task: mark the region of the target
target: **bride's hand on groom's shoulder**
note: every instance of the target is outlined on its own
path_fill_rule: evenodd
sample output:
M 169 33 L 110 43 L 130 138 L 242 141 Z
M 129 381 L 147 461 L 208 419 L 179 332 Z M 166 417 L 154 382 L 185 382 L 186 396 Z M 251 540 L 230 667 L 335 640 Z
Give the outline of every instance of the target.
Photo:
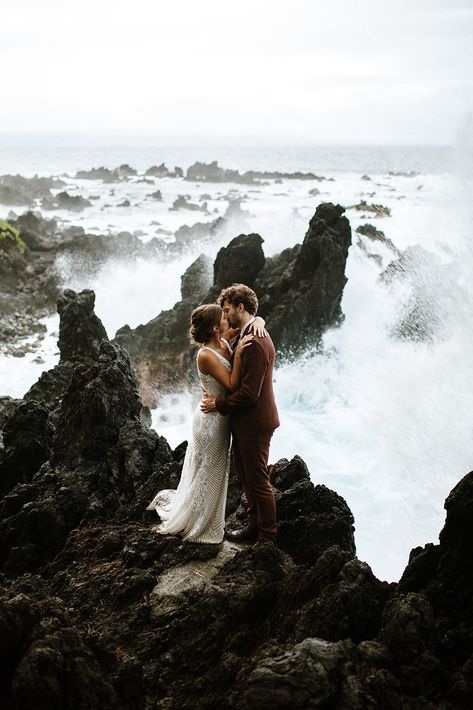
M 248 329 L 249 332 L 253 332 L 256 336 L 261 337 L 265 337 L 269 335 L 265 328 L 265 321 L 261 316 L 256 316 L 254 321 L 250 325 Z

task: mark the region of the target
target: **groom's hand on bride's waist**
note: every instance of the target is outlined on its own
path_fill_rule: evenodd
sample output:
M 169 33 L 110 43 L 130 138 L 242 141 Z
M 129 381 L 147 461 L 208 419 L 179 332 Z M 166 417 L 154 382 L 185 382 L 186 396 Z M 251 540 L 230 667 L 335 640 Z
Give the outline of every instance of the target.
M 200 405 L 201 412 L 208 413 L 217 411 L 215 403 L 215 397 L 208 394 L 204 392 Z

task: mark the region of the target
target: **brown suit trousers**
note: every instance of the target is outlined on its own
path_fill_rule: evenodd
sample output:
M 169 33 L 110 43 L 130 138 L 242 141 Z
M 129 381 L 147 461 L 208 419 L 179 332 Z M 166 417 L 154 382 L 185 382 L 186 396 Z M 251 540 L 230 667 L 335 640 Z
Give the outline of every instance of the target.
M 244 350 L 242 354 L 240 387 L 236 392 L 217 398 L 216 405 L 219 412 L 230 416 L 230 423 L 233 435 L 233 453 L 235 469 L 246 495 L 248 508 L 248 526 L 258 530 L 258 538 L 275 541 L 277 529 L 275 501 L 267 469 L 270 441 L 275 428 L 279 425 L 279 418 L 274 396 L 272 382 L 275 354 L 274 345 L 269 337 L 263 338 L 255 336 L 250 346 Z

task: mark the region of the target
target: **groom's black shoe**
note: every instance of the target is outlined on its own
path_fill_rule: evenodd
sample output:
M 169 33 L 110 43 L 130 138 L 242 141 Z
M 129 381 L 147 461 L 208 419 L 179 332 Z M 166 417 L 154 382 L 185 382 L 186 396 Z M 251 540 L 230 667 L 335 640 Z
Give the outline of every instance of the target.
M 253 542 L 257 540 L 258 534 L 258 530 L 255 528 L 246 527 L 232 531 L 226 531 L 225 535 L 228 540 L 235 542 Z

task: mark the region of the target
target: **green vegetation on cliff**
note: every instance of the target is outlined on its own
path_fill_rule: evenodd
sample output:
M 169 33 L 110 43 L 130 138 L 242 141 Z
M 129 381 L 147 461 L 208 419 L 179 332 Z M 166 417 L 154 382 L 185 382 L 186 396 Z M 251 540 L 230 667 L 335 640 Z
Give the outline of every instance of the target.
M 5 250 L 1 247 L 2 242 L 1 240 L 5 240 L 4 245 L 8 244 L 13 241 L 21 255 L 26 251 L 26 245 L 21 238 L 19 231 L 9 224 L 8 222 L 0 220 L 0 258 L 2 258 L 5 254 Z

